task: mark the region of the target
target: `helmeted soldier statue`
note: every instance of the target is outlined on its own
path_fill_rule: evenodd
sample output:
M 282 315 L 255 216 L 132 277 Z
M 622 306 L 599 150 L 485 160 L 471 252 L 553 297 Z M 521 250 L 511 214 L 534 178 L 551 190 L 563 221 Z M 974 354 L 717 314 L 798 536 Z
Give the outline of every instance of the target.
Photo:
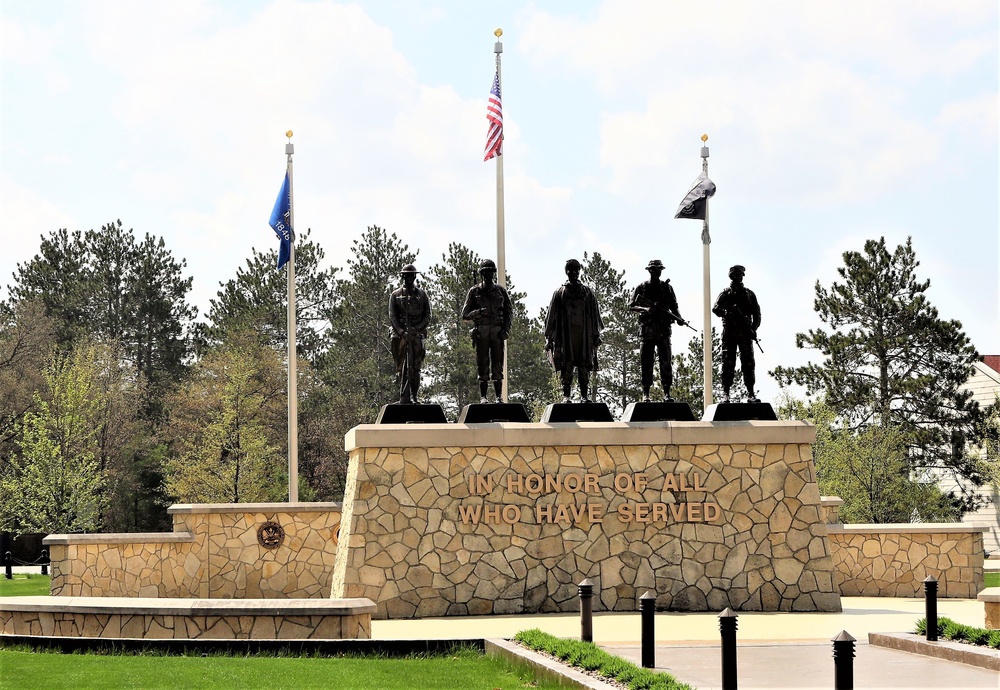
M 639 312 L 641 346 L 640 350 L 641 380 L 644 402 L 650 402 L 650 391 L 653 381 L 654 361 L 658 358 L 661 383 L 663 389 L 665 401 L 672 402 L 670 395 L 672 384 L 671 353 L 671 325 L 676 322 L 681 325 L 688 325 L 679 314 L 677 300 L 669 279 L 661 282 L 660 277 L 665 266 L 659 259 L 650 261 L 646 268 L 650 275 L 650 279 L 642 283 L 635 289 L 630 305 L 630 311 Z
M 397 375 L 400 381 L 400 404 L 418 403 L 418 391 L 420 383 L 420 370 L 425 354 L 424 341 L 431 316 L 431 310 L 429 300 L 425 292 L 414 284 L 418 273 L 414 265 L 409 264 L 400 269 L 404 285 L 391 293 L 389 300 L 389 317 L 393 332 L 391 344 L 396 363 Z
M 579 281 L 581 266 L 579 261 L 571 258 L 564 266 L 569 281 L 555 291 L 551 300 L 545 323 L 546 351 L 550 353 L 553 368 L 560 373 L 564 398 L 563 402 L 569 402 L 574 368 L 577 372 L 582 402 L 590 402 L 589 395 L 590 373 L 597 369 L 597 349 L 600 344 L 603 325 L 594 291 Z
M 740 265 L 733 265 L 729 271 L 730 285 L 720 293 L 712 309 L 713 313 L 723 319 L 722 344 L 723 354 L 722 379 L 725 401 L 729 401 L 731 387 L 734 379 L 737 350 L 739 354 L 743 378 L 748 394 L 750 402 L 759 402 L 755 395 L 755 363 L 753 347 L 761 320 L 760 309 L 755 294 L 742 284 L 746 269 Z
M 493 260 L 485 259 L 480 264 L 481 283 L 469 289 L 462 313 L 462 320 L 472 320 L 475 325 L 470 331 L 476 352 L 477 372 L 482 402 L 487 403 L 488 382 L 492 379 L 497 403 L 502 401 L 503 371 L 505 343 L 510 333 L 513 315 L 512 303 L 506 290 L 496 283 L 497 267 Z

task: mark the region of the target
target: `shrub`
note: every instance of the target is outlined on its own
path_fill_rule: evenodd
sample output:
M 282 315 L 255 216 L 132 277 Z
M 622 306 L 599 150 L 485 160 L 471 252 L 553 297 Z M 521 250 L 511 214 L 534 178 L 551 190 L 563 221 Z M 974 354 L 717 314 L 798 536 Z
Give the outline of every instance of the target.
M 537 629 L 532 629 L 519 632 L 513 639 L 525 647 L 555 656 L 573 666 L 598 673 L 606 678 L 614 679 L 628 686 L 630 690 L 692 690 L 691 686 L 679 682 L 670 674 L 643 669 L 628 661 L 610 654 L 591 643 L 567 639 L 561 639 Z
M 989 646 L 995 649 L 1000 649 L 1000 630 L 993 630 L 965 625 L 944 617 L 938 617 L 938 637 L 954 641 L 965 641 L 978 646 Z M 926 635 L 927 623 L 926 618 L 921 618 L 916 623 L 915 632 L 920 635 Z

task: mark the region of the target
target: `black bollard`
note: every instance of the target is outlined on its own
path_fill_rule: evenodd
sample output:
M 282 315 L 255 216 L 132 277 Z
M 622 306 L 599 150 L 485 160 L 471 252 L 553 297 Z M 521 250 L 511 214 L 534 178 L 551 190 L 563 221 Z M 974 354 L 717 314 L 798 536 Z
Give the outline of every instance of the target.
M 719 614 L 722 654 L 722 690 L 737 690 L 738 686 L 737 673 L 737 651 L 736 646 L 737 614 L 728 607 Z
M 43 549 L 41 552 L 41 575 L 48 575 L 48 568 L 50 563 L 49 554 L 47 549 Z
M 9 580 L 13 579 L 12 572 L 12 563 L 13 559 L 10 551 L 6 551 L 4 556 L 5 572 L 5 578 Z
M 581 623 L 581 640 L 585 642 L 593 642 L 592 600 L 593 598 L 593 582 L 588 578 L 586 578 L 578 584 L 578 592 L 580 601 Z
M 854 686 L 853 661 L 855 654 L 855 638 L 849 634 L 846 630 L 842 630 L 833 640 L 833 654 L 835 666 L 835 690 L 853 690 Z
M 647 592 L 640 597 L 641 621 L 641 664 L 643 668 L 655 668 L 655 641 L 654 622 L 656 595 L 652 592 Z
M 938 629 L 937 600 L 938 582 L 933 576 L 929 576 L 924 580 L 925 602 L 926 634 L 926 641 L 938 641 L 937 627 Z

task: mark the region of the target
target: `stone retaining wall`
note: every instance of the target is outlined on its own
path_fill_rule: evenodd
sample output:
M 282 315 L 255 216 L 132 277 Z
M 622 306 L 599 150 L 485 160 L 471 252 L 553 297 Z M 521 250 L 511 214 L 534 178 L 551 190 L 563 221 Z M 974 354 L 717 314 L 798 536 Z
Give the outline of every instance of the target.
M 337 548 L 341 503 L 310 503 L 306 504 L 177 504 L 168 509 L 174 520 L 174 532 L 158 534 L 115 534 L 51 535 L 44 540 L 52 560 L 52 594 L 65 596 L 286 599 L 291 598 L 325 598 L 330 596 L 330 581 Z M 285 533 L 277 548 L 266 548 L 258 541 L 258 530 L 265 522 L 276 522 Z
M 815 428 L 802 422 L 689 422 L 685 423 L 622 423 L 359 426 L 349 432 L 346 443 L 350 455 L 340 548 L 334 573 L 333 597 L 368 597 L 377 603 L 376 619 L 578 610 L 577 583 L 588 576 L 595 582 L 595 610 L 637 610 L 639 596 L 649 590 L 656 592 L 658 609 L 684 610 L 840 611 L 811 454 Z
M 8 597 L 0 601 L 0 634 L 7 635 L 150 639 L 245 639 L 268 640 L 317 639 L 367 639 L 371 637 L 370 624 L 374 603 L 368 600 L 285 600 L 281 603 L 259 600 L 246 601 L 191 599 L 142 599 L 102 597 Z
M 835 580 L 842 596 L 922 597 L 924 579 L 932 575 L 938 582 L 938 596 L 949 598 L 974 598 L 984 585 L 983 568 L 984 559 L 983 534 L 986 528 L 956 523 L 927 524 L 829 525 L 828 529 L 833 558 Z

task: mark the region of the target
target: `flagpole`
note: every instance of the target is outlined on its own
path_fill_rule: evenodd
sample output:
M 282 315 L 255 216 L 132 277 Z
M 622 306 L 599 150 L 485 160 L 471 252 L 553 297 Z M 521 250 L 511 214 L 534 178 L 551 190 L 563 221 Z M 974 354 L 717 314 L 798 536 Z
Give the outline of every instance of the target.
M 704 408 L 706 411 L 713 401 L 712 360 L 711 294 L 710 273 L 710 246 L 711 240 L 709 232 L 709 198 L 705 198 L 705 217 L 703 221 L 702 241 L 703 245 L 703 316 L 704 320 L 703 343 L 704 372 L 703 377 Z M 703 175 L 708 178 L 708 166 L 709 148 L 704 144 L 701 150 Z M 708 135 L 704 133 L 701 138 L 703 143 L 707 143 Z
M 294 146 L 291 142 L 292 130 L 285 132 L 289 140 L 285 148 L 287 159 L 287 172 L 289 183 L 289 222 L 293 233 L 287 265 L 287 293 L 288 297 L 287 326 L 288 388 L 288 474 L 289 503 L 299 502 L 298 478 L 297 401 L 297 370 L 295 272 L 294 210 L 293 161 Z
M 497 279 L 500 286 L 506 289 L 505 254 L 505 229 L 504 204 L 503 159 L 502 151 L 495 156 L 496 164 L 496 215 L 497 237 Z M 494 33 L 497 38 L 494 47 L 497 81 L 501 84 L 501 56 L 503 49 L 500 39 L 503 33 L 502 28 L 497 28 Z M 507 347 L 504 348 L 503 374 L 501 396 L 502 402 L 507 402 L 508 398 L 507 355 Z

